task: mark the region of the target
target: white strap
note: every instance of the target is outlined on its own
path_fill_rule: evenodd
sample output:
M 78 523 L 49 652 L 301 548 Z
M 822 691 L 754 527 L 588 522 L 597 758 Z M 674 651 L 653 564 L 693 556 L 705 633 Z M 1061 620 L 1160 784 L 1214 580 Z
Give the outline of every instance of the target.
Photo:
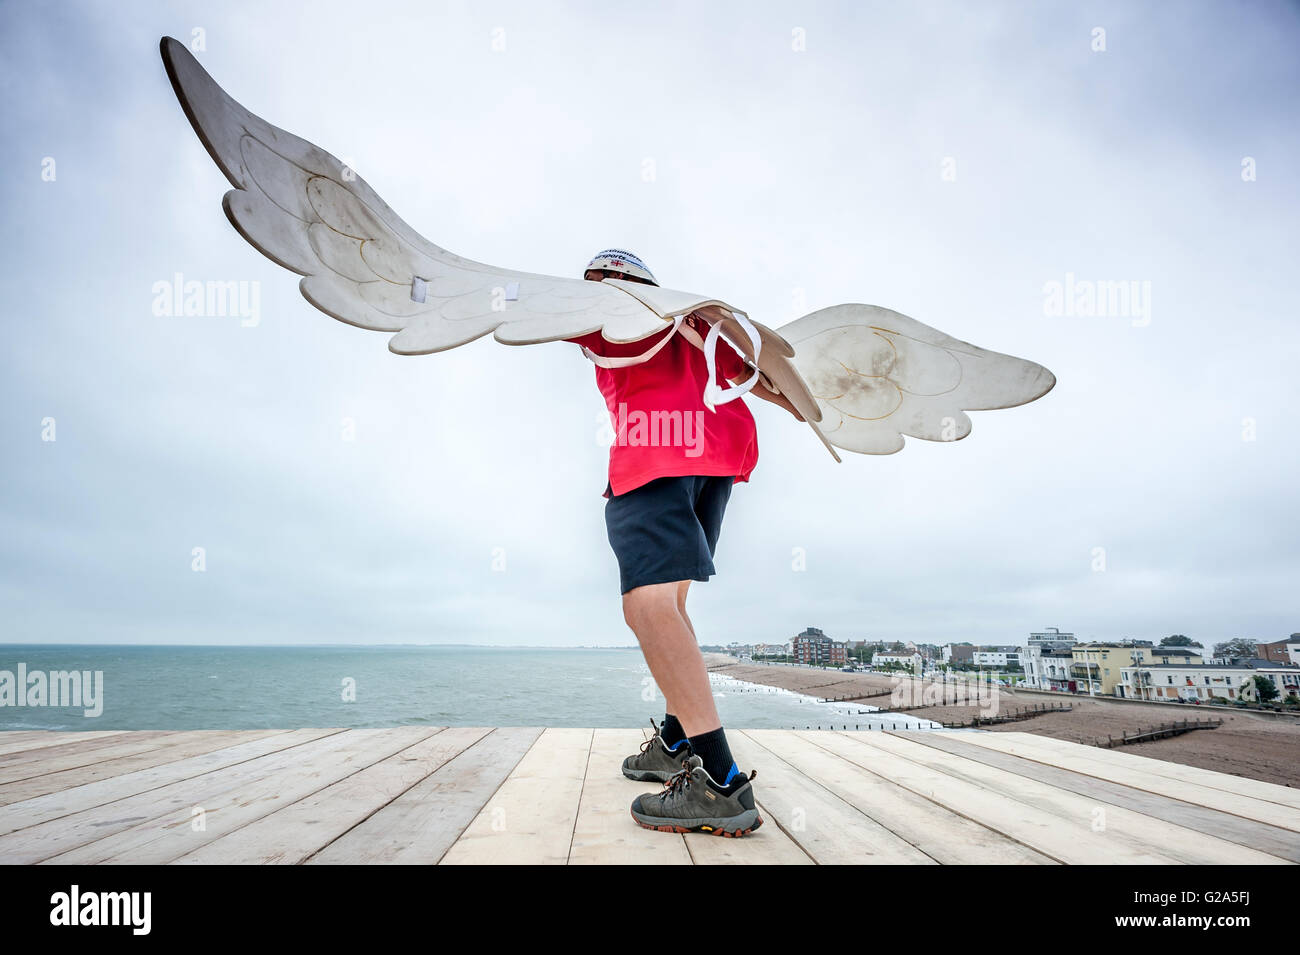
M 684 325 L 680 330 L 679 334 L 702 352 L 704 351 L 705 345 L 704 339 L 690 327 Z M 759 381 L 769 392 L 779 395 L 780 391 L 767 375 L 760 370 Z M 749 360 L 743 359 L 748 367 Z
M 593 352 L 585 346 L 580 346 L 584 355 L 597 366 L 609 369 L 629 367 L 649 361 L 662 349 L 678 330 L 685 316 L 679 316 L 674 319 L 671 331 L 647 351 L 635 356 L 611 357 L 601 356 Z
M 701 398 L 709 411 L 716 411 L 716 406 L 736 399 L 749 392 L 760 379 L 761 373 L 758 367 L 758 360 L 761 353 L 761 335 L 742 313 L 732 312 L 733 316 L 749 336 L 753 350 L 754 371 L 750 378 L 738 385 L 721 389 L 716 383 L 716 355 L 717 341 L 721 334 L 722 321 L 712 325 L 706 339 L 701 343 L 698 335 L 688 328 L 681 328 L 685 315 L 674 317 L 672 330 L 647 351 L 635 356 L 609 357 L 598 355 L 585 346 L 581 346 L 583 354 L 597 366 L 608 369 L 626 368 L 647 362 L 653 358 L 679 330 L 704 352 L 708 378 Z
M 721 389 L 716 383 L 716 355 L 717 341 L 721 333 L 722 321 L 713 324 L 705 340 L 704 350 L 708 377 L 703 394 L 703 402 L 710 411 L 716 411 L 716 405 L 723 404 L 740 397 L 749 391 L 759 379 L 758 361 L 761 353 L 761 338 L 759 332 L 745 316 L 733 311 L 732 315 L 749 336 L 753 350 L 754 374 L 741 384 Z

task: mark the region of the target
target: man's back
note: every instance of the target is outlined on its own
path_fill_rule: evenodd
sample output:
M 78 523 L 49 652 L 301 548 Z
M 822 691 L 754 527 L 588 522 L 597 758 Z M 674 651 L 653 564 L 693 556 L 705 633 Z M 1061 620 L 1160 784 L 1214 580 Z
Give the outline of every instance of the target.
M 596 379 L 610 413 L 614 439 L 610 451 L 609 482 L 612 495 L 622 494 L 664 476 L 733 476 L 738 481 L 747 481 L 759 457 L 754 419 L 742 400 L 728 402 L 711 411 L 704 406 L 702 395 L 708 368 L 702 351 L 681 334 L 666 328 L 662 335 L 636 342 L 622 344 L 607 342 L 598 331 L 572 340 L 602 358 L 622 358 L 643 354 L 667 336 L 672 336 L 650 360 L 625 367 L 596 367 Z M 723 386 L 744 372 L 744 363 L 728 345 L 717 350 L 716 384 Z M 707 331 L 707 325 L 691 316 L 682 325 L 699 334 Z

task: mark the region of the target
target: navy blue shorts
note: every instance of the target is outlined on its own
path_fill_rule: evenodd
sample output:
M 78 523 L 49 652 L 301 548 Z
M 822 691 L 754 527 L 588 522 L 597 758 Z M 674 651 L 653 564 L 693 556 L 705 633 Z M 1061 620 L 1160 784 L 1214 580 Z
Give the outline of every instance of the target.
M 707 581 L 715 572 L 713 559 L 724 513 L 734 481 L 734 476 L 675 476 L 657 479 L 623 494 L 609 497 L 605 509 L 608 538 L 619 564 L 622 594 L 644 585 L 685 580 Z

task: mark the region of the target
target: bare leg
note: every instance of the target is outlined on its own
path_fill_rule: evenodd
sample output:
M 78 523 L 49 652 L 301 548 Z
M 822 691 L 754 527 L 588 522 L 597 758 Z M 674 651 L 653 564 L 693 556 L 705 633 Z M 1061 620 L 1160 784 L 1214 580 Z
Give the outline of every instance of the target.
M 677 601 L 679 610 L 687 626 L 690 630 L 693 637 L 696 637 L 692 622 L 686 612 L 686 600 L 691 581 L 678 581 Z
M 656 584 L 636 588 L 623 596 L 624 618 L 636 635 L 647 663 L 672 712 L 678 719 L 688 737 L 698 736 L 721 727 L 706 669 L 694 633 L 683 608 L 688 581 Z
M 686 600 L 691 581 L 687 580 L 678 582 L 677 601 L 679 611 L 691 632 L 692 636 L 696 636 L 692 623 L 686 611 Z M 672 707 L 672 703 L 665 694 L 665 713 L 678 716 Z

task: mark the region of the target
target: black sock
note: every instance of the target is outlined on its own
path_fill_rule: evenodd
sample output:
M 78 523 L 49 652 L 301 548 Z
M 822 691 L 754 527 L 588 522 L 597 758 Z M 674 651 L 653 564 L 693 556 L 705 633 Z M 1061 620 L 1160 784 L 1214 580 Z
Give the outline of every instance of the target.
M 732 777 L 739 772 L 727 743 L 724 731 L 721 727 L 708 733 L 689 738 L 693 752 L 702 758 L 704 769 L 719 786 L 726 786 Z
M 679 721 L 674 715 L 665 713 L 663 722 L 660 727 L 660 737 L 665 747 L 671 750 L 675 749 L 680 742 L 687 738 Z

